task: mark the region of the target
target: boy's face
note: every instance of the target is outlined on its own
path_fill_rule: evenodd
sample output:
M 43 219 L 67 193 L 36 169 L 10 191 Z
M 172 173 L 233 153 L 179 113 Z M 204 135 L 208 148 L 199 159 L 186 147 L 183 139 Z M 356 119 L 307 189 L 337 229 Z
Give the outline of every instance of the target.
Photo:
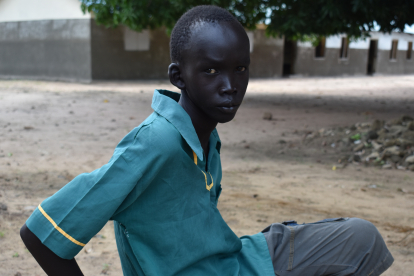
M 185 90 L 193 104 L 200 109 L 212 120 L 216 122 L 223 123 L 227 122 L 233 119 L 242 101 L 246 91 L 249 79 L 249 69 L 250 57 L 249 40 L 245 31 L 241 28 L 233 23 L 208 23 L 204 22 L 194 28 L 188 45 L 182 53 L 183 61 L 181 65 L 181 76 L 185 84 Z

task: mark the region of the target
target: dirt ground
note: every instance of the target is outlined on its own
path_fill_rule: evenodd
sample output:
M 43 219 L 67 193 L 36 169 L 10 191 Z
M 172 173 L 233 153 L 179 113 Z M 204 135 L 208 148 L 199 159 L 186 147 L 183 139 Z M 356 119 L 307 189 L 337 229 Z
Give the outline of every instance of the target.
M 348 127 L 358 122 L 365 122 L 377 119 L 390 120 L 406 114 L 414 117 L 414 76 L 356 77 L 262 80 L 251 80 L 243 105 L 234 121 L 217 127 L 222 140 L 223 190 L 219 203 L 219 208 L 224 218 L 237 235 L 254 234 L 273 222 L 295 219 L 299 222 L 311 222 L 329 217 L 358 217 L 369 220 L 377 226 L 395 258 L 395 263 L 384 275 L 414 275 L 414 172 L 353 165 L 333 170 L 339 155 L 339 149 L 317 143 L 305 145 L 301 133 L 334 127 Z M 78 174 L 94 170 L 107 162 L 119 140 L 151 113 L 151 98 L 155 88 L 174 89 L 167 81 L 135 82 L 103 82 L 88 84 L 24 81 L 0 81 L 0 275 L 44 275 L 19 238 L 19 229 L 36 206 Z M 111 222 L 109 222 L 76 257 L 85 275 L 122 275 Z M 263 112 L 272 112 L 273 120 L 262 120 Z

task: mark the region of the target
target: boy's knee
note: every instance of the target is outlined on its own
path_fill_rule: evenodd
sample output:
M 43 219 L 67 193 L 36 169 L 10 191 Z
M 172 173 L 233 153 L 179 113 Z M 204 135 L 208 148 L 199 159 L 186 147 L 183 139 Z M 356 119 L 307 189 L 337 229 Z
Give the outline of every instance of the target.
M 349 235 L 351 239 L 353 239 L 354 244 L 363 245 L 369 245 L 374 246 L 378 243 L 384 244 L 382 237 L 379 232 L 377 228 L 370 222 L 362 219 L 356 218 L 350 218 L 346 223 L 347 227 L 347 231 L 349 231 L 351 235 Z
M 370 222 L 366 220 L 358 218 L 349 218 L 347 222 L 347 223 L 350 227 L 356 231 L 367 232 L 377 231 L 377 228 Z

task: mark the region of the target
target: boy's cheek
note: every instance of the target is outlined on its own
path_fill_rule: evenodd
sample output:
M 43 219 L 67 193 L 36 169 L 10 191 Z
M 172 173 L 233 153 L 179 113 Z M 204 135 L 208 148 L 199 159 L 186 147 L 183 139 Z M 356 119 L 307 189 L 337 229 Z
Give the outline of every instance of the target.
M 242 78 L 237 81 L 237 83 L 236 87 L 239 92 L 243 92 L 244 93 L 246 92 L 249 80 L 248 78 L 246 79 L 247 78 Z

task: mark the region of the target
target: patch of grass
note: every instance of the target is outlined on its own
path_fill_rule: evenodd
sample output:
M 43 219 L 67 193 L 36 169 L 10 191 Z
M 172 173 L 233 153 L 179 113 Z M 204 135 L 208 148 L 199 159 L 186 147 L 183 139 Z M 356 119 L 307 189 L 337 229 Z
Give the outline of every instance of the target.
M 109 270 L 110 269 L 110 265 L 106 263 L 103 264 L 103 270 L 102 268 L 101 274 L 107 274 L 107 273 Z
M 11 256 L 14 258 L 19 257 L 19 253 L 17 252 L 16 252 Z
M 359 133 L 356 134 L 350 137 L 351 139 L 355 141 L 356 140 L 360 140 L 361 138 L 361 134 Z

